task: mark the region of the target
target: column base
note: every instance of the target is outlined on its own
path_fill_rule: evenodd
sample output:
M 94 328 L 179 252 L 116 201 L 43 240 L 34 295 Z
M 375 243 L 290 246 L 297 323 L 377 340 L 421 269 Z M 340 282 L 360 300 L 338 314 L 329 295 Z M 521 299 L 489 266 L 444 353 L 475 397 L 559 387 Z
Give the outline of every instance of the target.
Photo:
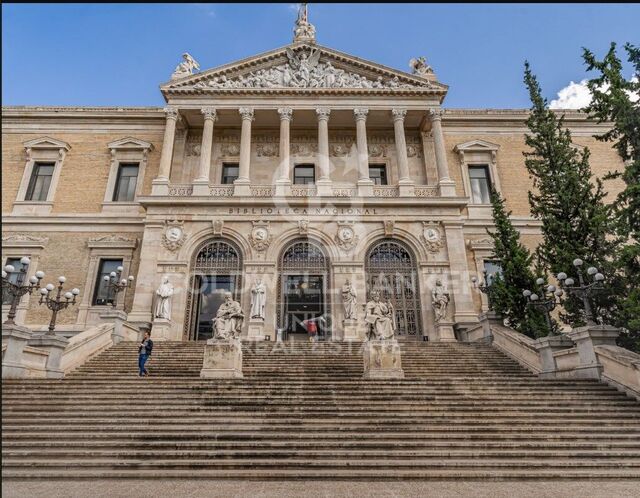
M 265 339 L 264 328 L 265 324 L 263 319 L 258 319 L 254 318 L 249 321 L 247 332 L 247 340 L 254 341 L 264 341 Z
M 152 188 L 151 195 L 165 196 L 169 196 L 169 180 L 162 178 L 157 178 L 152 181 Z
M 249 180 L 242 179 L 238 179 L 234 181 L 234 187 L 233 196 L 245 196 L 247 197 L 251 195 L 250 184 Z
M 436 342 L 457 342 L 453 328 L 454 322 L 442 321 L 437 323 L 436 324 Z
M 209 196 L 210 194 L 209 183 L 209 179 L 196 179 L 193 183 L 192 192 L 192 196 Z
M 359 197 L 372 197 L 373 195 L 374 182 L 370 179 L 362 179 L 357 181 L 357 192 Z
M 276 181 L 275 188 L 275 196 L 280 197 L 291 196 L 291 181 L 287 179 L 280 179 Z
M 456 194 L 455 182 L 449 179 L 445 179 L 440 181 L 438 185 L 439 191 L 439 195 L 442 197 L 454 197 L 458 194 Z
M 363 349 L 364 371 L 363 378 L 368 379 L 400 379 L 404 378 L 404 372 L 401 366 L 400 348 L 396 340 L 372 340 L 364 343 Z
M 329 179 L 321 179 L 316 182 L 317 191 L 317 195 L 323 197 L 329 197 L 333 196 L 332 181 Z
M 242 367 L 242 351 L 240 339 L 223 340 L 225 341 L 210 339 L 205 346 L 203 362 L 203 367 L 200 374 L 200 378 L 213 378 L 230 379 L 243 378 Z
M 415 197 L 415 183 L 410 180 L 401 180 L 398 182 L 399 192 L 399 197 Z

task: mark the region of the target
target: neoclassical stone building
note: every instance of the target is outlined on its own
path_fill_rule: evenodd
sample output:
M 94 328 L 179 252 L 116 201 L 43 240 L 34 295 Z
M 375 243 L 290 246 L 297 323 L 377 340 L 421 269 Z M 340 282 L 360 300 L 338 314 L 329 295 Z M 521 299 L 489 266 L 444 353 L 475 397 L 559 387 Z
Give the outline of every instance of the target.
M 444 109 L 448 89 L 422 58 L 411 60 L 411 74 L 317 45 L 313 27 L 303 16 L 297 23 L 291 45 L 203 72 L 188 54 L 161 91 L 167 103 L 165 108 L 4 107 L 2 121 L 3 265 L 27 255 L 32 260 L 27 274 L 46 271 L 45 283 L 64 273 L 70 287 L 81 288 L 80 303 L 59 315 L 57 332 L 70 336 L 100 322 L 115 298 L 105 288 L 103 278 L 119 266 L 135 277 L 134 286 L 116 297 L 116 307 L 127 312 L 129 322 L 154 329 L 154 336 L 177 340 L 205 339 L 211 335 L 211 319 L 227 290 L 241 303 L 245 316 L 243 336 L 254 339 L 274 338 L 277 327 L 301 334 L 304 320 L 318 317 L 326 339 L 353 339 L 364 335 L 363 306 L 376 289 L 394 306 L 398 334 L 432 340 L 453 340 L 453 329 L 475 323 L 488 304 L 471 283 L 471 276 L 494 272 L 500 263 L 491 260 L 489 187 L 500 190 L 526 243 L 535 247 L 540 228 L 528 210 L 527 191 L 530 187 L 523 160 L 526 110 Z M 622 166 L 615 151 L 592 137 L 606 129 L 576 112 L 565 113 L 577 146 L 589 146 L 596 175 Z M 49 315 L 33 295 L 22 298 L 16 320 L 36 330 L 45 330 Z M 157 289 L 166 275 L 175 290 L 170 302 L 170 320 L 158 320 L 153 315 Z M 358 295 L 358 320 L 354 327 L 344 323 L 341 289 L 349 279 Z M 431 294 L 437 280 L 444 282 L 451 299 L 445 319 L 435 326 Z M 251 289 L 258 279 L 266 285 L 265 321 L 250 320 Z

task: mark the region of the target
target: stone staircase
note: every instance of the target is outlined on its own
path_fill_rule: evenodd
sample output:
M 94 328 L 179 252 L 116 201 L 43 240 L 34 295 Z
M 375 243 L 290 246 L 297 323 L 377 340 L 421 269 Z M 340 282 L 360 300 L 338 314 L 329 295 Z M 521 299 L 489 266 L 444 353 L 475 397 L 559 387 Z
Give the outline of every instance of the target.
M 244 380 L 200 380 L 204 344 L 192 342 L 157 342 L 149 364 L 150 378 L 137 377 L 137 344 L 120 343 L 94 358 L 63 380 L 26 380 L 2 382 L 3 478 L 150 478 L 357 479 L 445 479 L 640 478 L 640 404 L 614 389 L 593 381 L 540 380 L 488 345 L 401 342 L 405 380 L 362 380 L 362 358 L 358 345 L 301 342 L 244 344 Z

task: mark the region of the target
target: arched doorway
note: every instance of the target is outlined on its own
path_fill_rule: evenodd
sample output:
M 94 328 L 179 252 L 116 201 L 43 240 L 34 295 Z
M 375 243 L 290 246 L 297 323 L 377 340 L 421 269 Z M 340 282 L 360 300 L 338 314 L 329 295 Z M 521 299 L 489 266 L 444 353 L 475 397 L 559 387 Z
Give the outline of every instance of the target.
M 236 245 L 227 240 L 215 239 L 204 242 L 195 250 L 191 263 L 190 281 L 185 324 L 185 335 L 192 340 L 205 340 L 212 337 L 213 330 L 211 321 L 223 301 L 225 292 L 231 292 L 235 300 L 239 300 L 241 288 L 242 264 L 241 252 Z
M 377 242 L 368 250 L 365 262 L 365 271 L 367 282 L 367 302 L 370 298 L 372 290 L 378 290 L 383 300 L 389 300 L 395 308 L 397 335 L 421 336 L 420 303 L 420 295 L 418 284 L 416 261 L 410 249 L 397 240 L 386 239 Z
M 305 322 L 311 320 L 316 321 L 319 338 L 329 339 L 331 335 L 330 301 L 329 258 L 321 245 L 308 239 L 291 242 L 282 252 L 278 262 L 278 298 L 277 309 L 278 327 L 286 329 L 287 333 L 301 336 L 307 334 Z

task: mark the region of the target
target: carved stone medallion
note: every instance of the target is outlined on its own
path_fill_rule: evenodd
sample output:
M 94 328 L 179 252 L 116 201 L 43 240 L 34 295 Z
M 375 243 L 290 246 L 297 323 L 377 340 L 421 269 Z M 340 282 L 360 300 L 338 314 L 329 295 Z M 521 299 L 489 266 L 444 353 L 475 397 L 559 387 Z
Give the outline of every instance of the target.
M 341 249 L 345 251 L 348 251 L 354 248 L 358 242 L 359 238 L 356 234 L 353 226 L 354 222 L 338 222 L 338 229 L 335 238 L 336 242 Z
M 426 246 L 428 251 L 433 253 L 437 253 L 443 247 L 444 243 L 442 230 L 439 224 L 434 222 L 423 222 L 423 228 L 422 239 Z
M 222 231 L 224 224 L 224 220 L 218 219 L 212 221 L 212 224 L 214 235 L 218 235 L 216 236 L 222 235 Z
M 298 223 L 298 231 L 300 235 L 306 235 L 308 234 L 309 222 L 308 220 L 299 220 Z
M 253 227 L 250 236 L 250 243 L 252 247 L 258 251 L 263 251 L 267 249 L 271 242 L 271 236 L 270 232 L 269 221 L 252 221 Z
M 162 240 L 162 244 L 170 251 L 174 252 L 182 246 L 186 238 L 184 230 L 184 222 L 176 220 L 169 220 L 165 222 Z

